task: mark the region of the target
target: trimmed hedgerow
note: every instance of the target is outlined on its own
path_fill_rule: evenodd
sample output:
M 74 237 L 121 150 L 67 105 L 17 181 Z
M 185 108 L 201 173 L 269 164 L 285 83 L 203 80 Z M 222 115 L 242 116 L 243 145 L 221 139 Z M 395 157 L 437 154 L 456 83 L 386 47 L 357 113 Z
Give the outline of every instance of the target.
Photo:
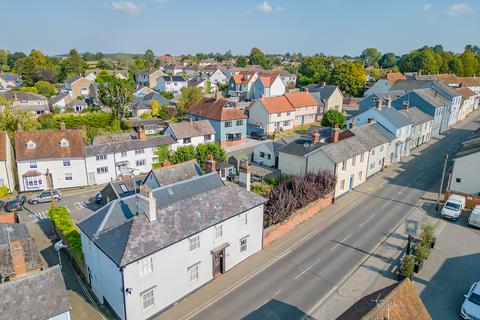
M 80 235 L 76 228 L 74 223 L 72 219 L 69 214 L 69 211 L 65 207 L 59 206 L 50 209 L 48 213 L 54 224 L 57 229 L 62 233 L 65 238 L 67 243 L 73 254 L 83 261 L 83 257 L 81 241 Z

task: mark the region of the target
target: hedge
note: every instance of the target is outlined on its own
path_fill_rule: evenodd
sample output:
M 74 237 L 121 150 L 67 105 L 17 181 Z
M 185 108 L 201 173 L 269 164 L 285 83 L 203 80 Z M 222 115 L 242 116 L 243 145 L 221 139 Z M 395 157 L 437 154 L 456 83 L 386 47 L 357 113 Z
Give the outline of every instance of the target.
M 76 228 L 76 227 L 71 218 L 68 209 L 61 206 L 50 208 L 48 213 L 54 224 L 57 229 L 63 234 L 72 253 L 74 254 L 83 261 L 83 255 L 80 235 Z

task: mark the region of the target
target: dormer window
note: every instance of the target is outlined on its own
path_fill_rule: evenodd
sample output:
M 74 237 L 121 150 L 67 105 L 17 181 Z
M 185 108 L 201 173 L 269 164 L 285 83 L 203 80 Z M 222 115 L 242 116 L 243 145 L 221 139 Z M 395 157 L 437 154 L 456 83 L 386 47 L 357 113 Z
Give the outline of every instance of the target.
M 34 149 L 36 148 L 36 144 L 32 141 L 31 140 L 27 142 L 27 149 Z
M 69 143 L 67 139 L 63 138 L 60 142 L 61 147 L 68 147 L 69 145 Z

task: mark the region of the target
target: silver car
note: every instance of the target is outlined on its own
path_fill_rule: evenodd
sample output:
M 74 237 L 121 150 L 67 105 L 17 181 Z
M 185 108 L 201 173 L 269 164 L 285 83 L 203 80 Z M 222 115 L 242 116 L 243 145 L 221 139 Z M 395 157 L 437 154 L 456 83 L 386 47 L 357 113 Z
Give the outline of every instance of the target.
M 33 205 L 41 203 L 50 202 L 51 200 L 51 194 L 49 190 L 44 190 L 46 191 L 42 191 L 35 196 L 32 197 L 28 199 L 28 203 Z M 57 190 L 53 190 L 53 197 L 55 202 L 57 202 L 61 199 L 61 195 L 59 191 Z

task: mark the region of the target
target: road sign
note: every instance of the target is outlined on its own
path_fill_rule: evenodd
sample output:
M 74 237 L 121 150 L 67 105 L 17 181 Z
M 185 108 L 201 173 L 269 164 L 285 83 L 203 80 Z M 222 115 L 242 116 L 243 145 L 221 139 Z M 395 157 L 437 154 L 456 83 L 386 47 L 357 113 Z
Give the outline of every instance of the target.
M 408 236 L 415 237 L 417 233 L 418 227 L 418 221 L 406 219 L 405 222 L 405 228 L 404 233 L 408 235 Z

